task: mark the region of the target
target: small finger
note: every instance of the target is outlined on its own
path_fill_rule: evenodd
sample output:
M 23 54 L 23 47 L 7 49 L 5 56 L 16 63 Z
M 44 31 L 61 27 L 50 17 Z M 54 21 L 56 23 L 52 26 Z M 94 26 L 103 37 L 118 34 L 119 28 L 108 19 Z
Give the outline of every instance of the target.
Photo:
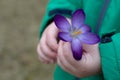
M 68 72 L 70 72 L 75 71 L 74 67 L 70 64 L 69 63 L 66 59 L 64 55 L 63 56 L 64 53 L 62 49 L 63 45 L 62 46 L 63 42 L 61 42 L 60 46 L 59 44 L 58 55 L 58 60 L 60 64 L 60 66 L 61 66 Z
M 54 52 L 56 51 L 53 51 L 49 48 L 45 42 L 47 40 L 43 39 L 43 42 L 42 39 L 40 45 L 42 52 L 43 52 L 45 56 L 52 60 L 56 60 L 57 53 Z
M 73 58 L 73 54 L 71 48 L 71 44 L 67 42 L 67 44 L 66 42 L 63 46 L 63 52 L 67 52 L 63 54 L 68 62 L 72 65 L 78 64 L 77 63 L 77 61 Z
M 37 51 L 39 56 L 39 60 L 42 62 L 47 63 L 49 63 L 50 59 L 49 59 L 45 56 L 43 54 L 38 44 Z

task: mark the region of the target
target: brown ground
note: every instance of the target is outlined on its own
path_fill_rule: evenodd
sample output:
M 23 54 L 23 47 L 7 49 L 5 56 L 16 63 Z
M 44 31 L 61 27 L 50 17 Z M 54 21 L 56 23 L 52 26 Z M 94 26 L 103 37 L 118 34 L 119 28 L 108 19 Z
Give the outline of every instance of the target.
M 53 66 L 55 65 L 49 65 L 43 64 L 38 61 L 38 57 L 36 51 L 36 47 L 38 40 L 39 25 L 41 21 L 41 19 L 45 12 L 45 8 L 47 1 L 48 0 L 0 0 L 0 80 L 52 80 Z

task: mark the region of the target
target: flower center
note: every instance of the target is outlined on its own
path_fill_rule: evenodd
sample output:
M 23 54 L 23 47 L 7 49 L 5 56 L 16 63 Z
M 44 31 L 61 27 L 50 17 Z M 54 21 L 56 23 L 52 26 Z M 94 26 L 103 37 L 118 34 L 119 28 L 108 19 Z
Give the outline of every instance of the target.
M 79 30 L 80 31 L 74 31 L 72 32 L 72 36 L 75 37 L 83 32 Z

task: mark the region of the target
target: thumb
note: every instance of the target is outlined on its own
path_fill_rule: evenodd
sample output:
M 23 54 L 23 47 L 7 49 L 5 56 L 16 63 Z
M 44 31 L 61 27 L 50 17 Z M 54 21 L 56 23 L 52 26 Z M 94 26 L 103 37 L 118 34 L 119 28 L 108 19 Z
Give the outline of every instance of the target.
M 51 23 L 49 26 L 48 30 L 47 31 L 47 43 L 50 48 L 52 48 L 52 50 L 56 51 L 58 48 L 57 40 L 58 30 L 54 23 Z

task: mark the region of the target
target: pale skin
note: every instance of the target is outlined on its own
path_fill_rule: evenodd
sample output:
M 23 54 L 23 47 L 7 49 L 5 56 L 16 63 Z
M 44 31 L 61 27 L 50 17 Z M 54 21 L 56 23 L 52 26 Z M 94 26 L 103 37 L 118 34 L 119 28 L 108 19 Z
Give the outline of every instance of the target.
M 100 57 L 99 53 L 98 44 L 92 45 L 83 44 L 83 49 L 84 49 L 82 57 L 83 58 L 79 61 L 77 61 L 73 58 L 70 46 L 70 43 L 61 41 L 58 44 L 57 41 L 57 35 L 59 31 L 53 21 L 51 24 L 47 26 L 47 27 L 43 33 L 41 38 L 39 42 L 37 47 L 37 51 L 39 56 L 40 61 L 48 64 L 49 63 L 53 63 L 57 62 L 58 65 L 64 70 L 78 77 L 86 77 L 92 75 L 97 74 L 101 72 L 101 68 Z

